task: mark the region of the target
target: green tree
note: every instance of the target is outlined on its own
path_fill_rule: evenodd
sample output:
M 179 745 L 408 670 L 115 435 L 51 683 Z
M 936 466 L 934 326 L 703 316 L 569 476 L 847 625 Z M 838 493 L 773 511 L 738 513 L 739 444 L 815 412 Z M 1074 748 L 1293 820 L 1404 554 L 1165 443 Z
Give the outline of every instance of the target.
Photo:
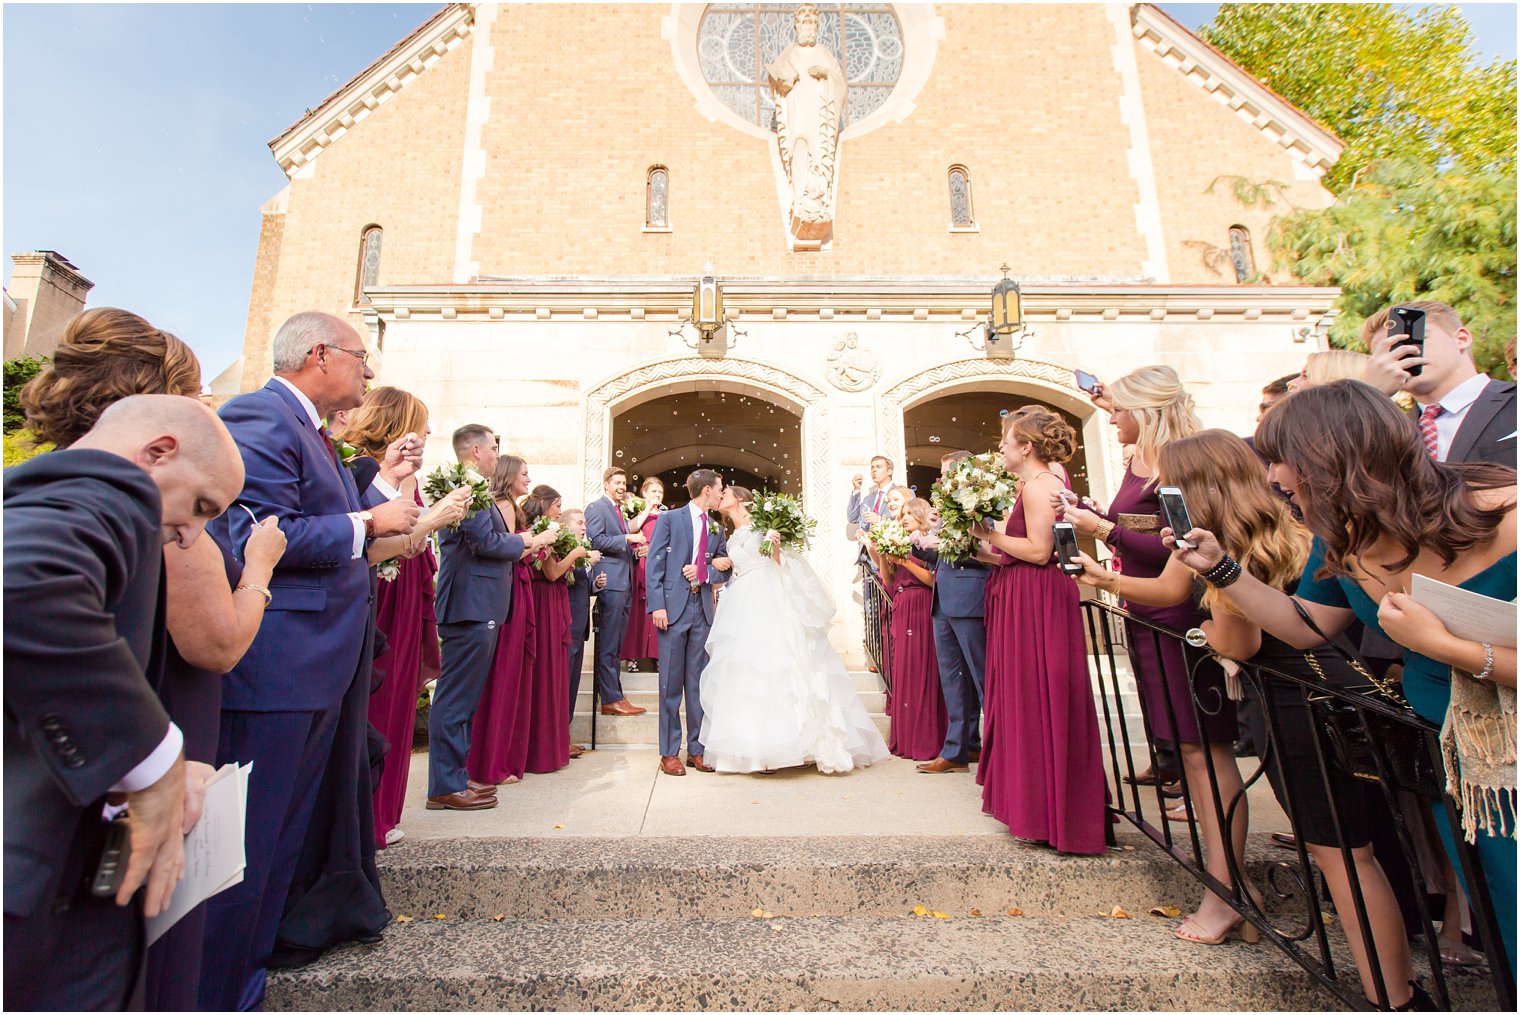
M 1388 4 L 1244 4 L 1224 4 L 1199 35 L 1345 141 L 1348 147 L 1323 181 L 1337 195 L 1352 187 L 1358 175 L 1379 160 L 1396 158 L 1469 173 L 1514 170 L 1516 150 L 1516 62 L 1479 63 L 1467 23 L 1458 5 L 1435 5 L 1414 9 Z
M 9 435 L 23 427 L 25 420 L 19 402 L 19 391 L 25 384 L 39 373 L 46 361 L 40 358 L 23 356 L 3 363 L 3 433 Z
M 1340 314 L 1332 326 L 1331 341 L 1340 347 L 1363 348 L 1358 335 L 1362 320 L 1387 304 L 1419 298 L 1441 300 L 1456 309 L 1475 336 L 1475 357 L 1480 368 L 1495 376 L 1504 376 L 1502 346 L 1516 331 L 1516 179 L 1515 172 L 1437 173 L 1417 163 L 1388 161 L 1375 164 L 1332 207 L 1322 210 L 1300 210 L 1275 220 L 1268 240 L 1275 256 L 1307 284 L 1341 287 Z

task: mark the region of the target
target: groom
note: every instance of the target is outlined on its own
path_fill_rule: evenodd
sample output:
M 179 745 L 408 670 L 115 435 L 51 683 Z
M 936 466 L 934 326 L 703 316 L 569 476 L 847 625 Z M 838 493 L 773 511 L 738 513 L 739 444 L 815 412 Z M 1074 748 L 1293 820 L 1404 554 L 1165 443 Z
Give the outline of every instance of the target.
M 683 694 L 686 702 L 687 762 L 701 772 L 715 771 L 704 762 L 700 734 L 703 715 L 700 700 L 700 678 L 707 661 L 705 645 L 715 611 L 714 583 L 725 580 L 721 569 L 713 565 L 714 557 L 727 557 L 724 531 L 707 513 L 717 507 L 722 491 L 722 480 L 712 469 L 698 468 L 685 481 L 691 503 L 679 511 L 668 511 L 659 516 L 650 544 L 646 568 L 646 601 L 659 640 L 660 732 L 661 770 L 667 775 L 682 776 L 687 772 L 679 757 L 682 735 L 679 711 Z

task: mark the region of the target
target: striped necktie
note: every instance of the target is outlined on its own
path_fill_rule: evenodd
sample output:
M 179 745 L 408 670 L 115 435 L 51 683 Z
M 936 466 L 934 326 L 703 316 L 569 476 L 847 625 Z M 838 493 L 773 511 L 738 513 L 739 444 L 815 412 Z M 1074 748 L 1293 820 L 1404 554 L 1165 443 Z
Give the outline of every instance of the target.
M 1435 422 L 1436 418 L 1444 411 L 1442 406 L 1438 403 L 1432 403 L 1424 408 L 1419 418 L 1419 429 L 1425 445 L 1432 459 L 1439 460 L 1439 451 L 1438 434 Z

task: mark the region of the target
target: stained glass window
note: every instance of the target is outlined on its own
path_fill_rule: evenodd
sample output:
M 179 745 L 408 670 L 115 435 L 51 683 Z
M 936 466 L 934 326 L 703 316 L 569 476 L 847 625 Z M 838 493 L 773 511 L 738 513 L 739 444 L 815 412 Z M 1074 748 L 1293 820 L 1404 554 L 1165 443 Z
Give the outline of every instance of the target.
M 1249 232 L 1242 226 L 1233 226 L 1229 232 L 1229 244 L 1230 256 L 1238 282 L 1245 282 L 1255 274 L 1254 261 L 1251 250 Z
M 951 223 L 953 227 L 968 227 L 973 224 L 969 178 L 967 171 L 963 166 L 953 166 L 949 172 L 949 186 L 951 213 Z
M 355 290 L 355 304 L 369 304 L 370 300 L 363 293 L 364 287 L 377 285 L 383 235 L 383 230 L 377 225 L 372 225 L 365 228 L 361 235 L 361 248 Z
M 740 116 L 774 132 L 776 128 L 773 102 L 763 69 L 796 41 L 793 21 L 796 4 L 728 3 L 708 5 L 698 31 L 699 59 L 705 79 L 719 99 Z M 819 4 L 819 40 L 828 47 L 844 69 L 848 86 L 846 112 L 842 126 L 862 119 L 884 103 L 901 74 L 904 52 L 900 26 L 889 5 L 857 3 Z
M 668 172 L 664 167 L 656 166 L 651 168 L 648 177 L 646 201 L 646 227 L 657 228 L 668 228 Z

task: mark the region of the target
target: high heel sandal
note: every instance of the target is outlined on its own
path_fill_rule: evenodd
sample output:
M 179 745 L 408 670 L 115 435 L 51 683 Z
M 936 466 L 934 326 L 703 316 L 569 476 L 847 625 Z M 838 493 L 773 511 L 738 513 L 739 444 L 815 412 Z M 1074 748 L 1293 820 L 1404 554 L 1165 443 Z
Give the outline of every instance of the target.
M 1213 946 L 1223 945 L 1233 934 L 1237 934 L 1244 944 L 1257 944 L 1260 939 L 1259 929 L 1238 914 L 1234 921 L 1215 937 L 1205 937 L 1195 931 L 1190 935 L 1183 932 L 1189 928 L 1198 926 L 1193 921 L 1194 914 L 1185 918 L 1175 931 L 1177 939 L 1192 943 Z

